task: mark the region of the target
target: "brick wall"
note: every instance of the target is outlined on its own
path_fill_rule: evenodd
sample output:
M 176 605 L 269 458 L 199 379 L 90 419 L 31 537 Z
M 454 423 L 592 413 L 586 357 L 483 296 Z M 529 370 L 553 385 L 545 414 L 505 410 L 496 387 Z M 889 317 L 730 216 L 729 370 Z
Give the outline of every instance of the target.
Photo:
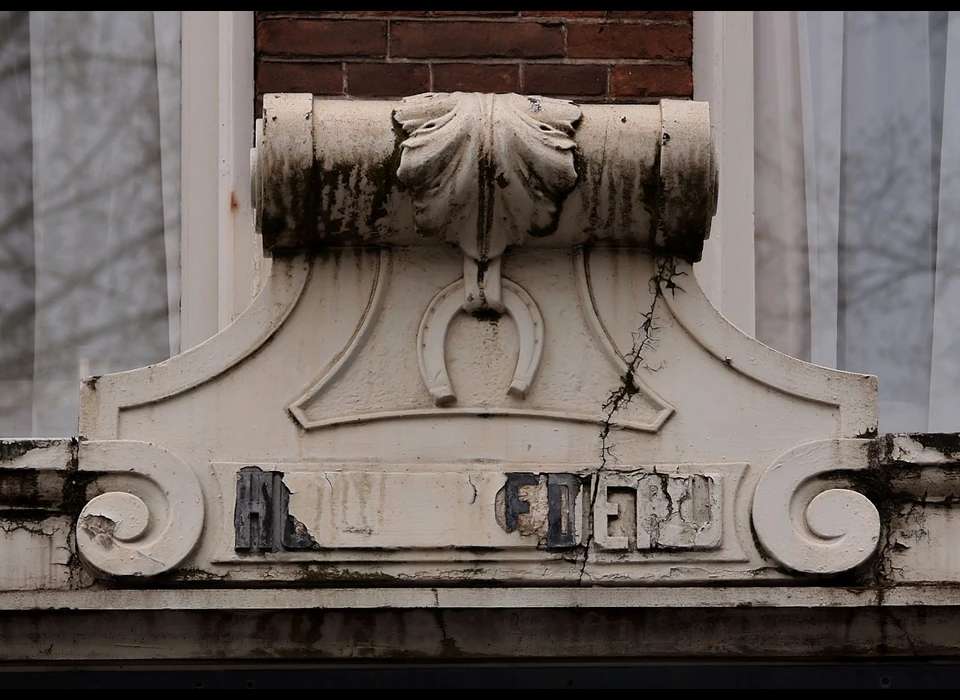
M 654 102 L 663 97 L 692 97 L 692 11 L 600 11 L 558 12 L 539 11 L 447 12 L 257 12 L 257 50 L 256 83 L 258 110 L 261 95 L 270 92 L 310 92 L 320 95 L 366 98 L 403 96 L 429 91 L 515 92 L 572 98 L 585 102 Z

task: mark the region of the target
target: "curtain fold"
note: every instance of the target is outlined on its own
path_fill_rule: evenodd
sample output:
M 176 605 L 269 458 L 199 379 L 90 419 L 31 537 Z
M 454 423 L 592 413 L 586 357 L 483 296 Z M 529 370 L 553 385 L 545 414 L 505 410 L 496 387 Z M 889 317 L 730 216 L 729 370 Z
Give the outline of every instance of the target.
M 810 362 L 836 368 L 838 361 L 839 246 L 840 194 L 839 180 L 841 145 L 841 103 L 843 83 L 843 48 L 844 16 L 843 12 L 797 12 L 801 102 L 803 129 L 805 200 L 808 246 L 809 278 L 817 282 L 810 285 Z
M 810 287 L 807 245 L 803 112 L 800 89 L 800 54 L 796 12 L 755 12 L 755 19 L 755 193 L 756 329 L 758 338 L 787 354 L 806 360 L 810 360 Z
M 25 261 L 31 275 L 0 275 L 1 296 L 30 299 L 33 313 L 23 314 L 4 302 L 0 314 L 0 329 L 33 338 L 12 352 L 23 357 L 18 377 L 3 377 L 31 388 L 17 398 L 16 420 L 6 420 L 7 409 L 0 413 L 0 431 L 6 435 L 60 436 L 76 434 L 80 376 L 128 369 L 163 360 L 178 349 L 178 300 L 173 263 L 179 258 L 179 82 L 179 12 L 3 12 L 0 22 L 20 26 L 16 37 L 7 36 L 0 52 L 21 57 L 14 77 L 0 74 L 0 95 L 18 89 L 30 96 L 5 115 L 16 123 L 20 139 L 30 144 L 6 164 L 31 190 L 21 203 L 31 211 L 14 235 L 0 229 L 0 237 L 12 250 L 3 249 L 4 262 Z M 0 148 L 5 153 L 14 149 L 5 132 L 0 132 Z M 29 409 L 29 426 L 22 423 L 25 410 Z
M 956 281 L 958 168 L 960 156 L 954 125 L 958 123 L 958 30 L 956 13 L 937 12 L 758 12 L 755 26 L 756 104 L 758 338 L 786 352 L 828 366 L 878 375 L 880 383 L 880 431 L 960 430 L 956 398 L 960 388 L 960 318 L 956 310 L 960 297 Z
M 929 430 L 940 432 L 960 430 L 960 127 L 960 58 L 960 12 L 950 12 L 946 35 L 944 74 L 943 124 L 948 126 L 942 130 L 939 186 L 937 194 L 938 221 L 931 354 L 931 371 L 929 417 Z

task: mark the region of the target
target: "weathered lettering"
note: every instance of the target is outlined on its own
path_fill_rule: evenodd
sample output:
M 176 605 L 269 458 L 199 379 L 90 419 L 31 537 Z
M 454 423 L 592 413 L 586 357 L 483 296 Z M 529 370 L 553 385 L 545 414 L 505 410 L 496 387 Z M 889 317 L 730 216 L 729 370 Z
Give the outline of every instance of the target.
M 521 535 L 537 535 L 545 549 L 561 549 L 578 545 L 577 510 L 578 500 L 581 488 L 581 478 L 575 474 L 563 473 L 538 474 L 526 472 L 506 473 L 506 482 L 503 492 L 503 527 L 508 532 L 520 531 Z M 527 516 L 525 523 L 521 523 L 520 515 Z
M 245 466 L 238 472 L 234 521 L 235 527 L 235 550 L 243 552 L 256 553 L 311 549 L 317 548 L 318 544 L 303 524 L 289 514 L 289 490 L 283 481 L 283 474 L 279 472 L 266 472 L 256 466 Z
M 716 549 L 722 544 L 721 481 L 718 475 L 648 472 L 600 474 L 593 514 L 596 541 L 601 548 L 611 550 L 667 550 Z

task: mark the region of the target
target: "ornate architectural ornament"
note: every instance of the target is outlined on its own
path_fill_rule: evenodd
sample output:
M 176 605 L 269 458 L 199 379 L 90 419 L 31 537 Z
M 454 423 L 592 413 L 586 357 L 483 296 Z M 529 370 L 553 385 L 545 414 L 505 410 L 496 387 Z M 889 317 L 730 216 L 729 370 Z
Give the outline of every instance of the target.
M 256 300 L 233 324 L 203 344 L 153 367 L 87 379 L 82 387 L 81 439 L 6 454 L 3 467 L 82 492 L 74 527 L 78 552 L 95 578 L 209 577 L 224 585 L 386 581 L 451 587 L 462 583 L 639 585 L 815 581 L 815 577 L 856 570 L 876 557 L 883 522 L 867 482 L 878 471 L 875 378 L 812 366 L 773 351 L 731 326 L 705 299 L 694 274 L 716 205 L 717 173 L 706 103 L 666 100 L 657 105 L 581 105 L 532 95 L 424 94 L 397 102 L 323 100 L 309 95 L 267 95 L 254 154 L 254 197 L 265 250 L 273 257 L 271 275 Z

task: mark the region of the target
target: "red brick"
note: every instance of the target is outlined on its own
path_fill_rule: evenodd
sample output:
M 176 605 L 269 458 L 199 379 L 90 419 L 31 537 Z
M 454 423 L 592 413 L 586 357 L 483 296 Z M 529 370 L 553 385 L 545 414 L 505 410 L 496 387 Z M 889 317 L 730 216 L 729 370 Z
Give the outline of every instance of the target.
M 347 64 L 347 91 L 349 95 L 370 97 L 405 96 L 429 91 L 430 87 L 429 67 L 425 64 L 404 63 L 400 64 L 370 63 Z
M 293 16 L 300 17 L 318 17 L 322 18 L 351 16 L 354 17 L 374 17 L 378 16 L 389 17 L 403 16 L 412 17 L 422 17 L 431 14 L 427 11 L 339 11 L 257 11 L 256 14 L 257 19 L 278 16 L 289 17 Z
M 469 16 L 510 15 L 514 16 L 518 14 L 518 11 L 435 11 L 433 15 L 440 16 Z
M 386 21 L 344 20 L 276 19 L 259 22 L 257 28 L 257 47 L 259 52 L 266 55 L 295 55 L 325 57 L 353 56 L 376 57 L 384 56 L 386 52 Z
M 348 12 L 344 14 L 365 17 L 373 17 L 377 16 L 392 17 L 400 16 L 413 17 L 421 17 L 429 15 L 428 11 L 359 11 L 355 12 Z
M 692 97 L 693 91 L 692 71 L 689 66 L 677 65 L 622 65 L 614 66 L 611 75 L 611 92 L 612 96 L 641 98 L 652 97 Z
M 582 18 L 605 17 L 606 11 L 523 11 L 522 14 L 525 17 L 533 17 Z
M 391 23 L 391 54 L 398 57 L 432 58 L 500 57 L 525 58 L 559 57 L 563 55 L 563 40 L 562 29 L 559 24 L 550 24 L 511 22 L 413 22 L 398 21 Z
M 523 91 L 528 94 L 582 96 L 596 96 L 605 94 L 607 89 L 607 66 L 585 65 L 530 64 L 524 67 L 524 82 Z
M 658 20 L 692 21 L 692 11 L 610 11 L 607 16 L 611 18 Z
M 433 89 L 437 91 L 460 91 L 501 93 L 508 92 L 520 92 L 519 65 L 489 64 L 434 64 L 433 73 L 434 78 Z
M 344 11 L 257 11 L 256 14 L 257 19 L 281 16 L 284 17 L 290 17 L 294 16 L 299 17 L 338 17 L 343 15 Z
M 342 95 L 342 67 L 340 63 L 266 62 L 262 60 L 257 67 L 256 84 L 256 91 L 261 94 L 276 92 L 308 92 L 320 95 Z
M 623 25 L 604 23 L 600 24 L 570 23 L 567 29 L 567 56 L 574 58 L 611 58 L 679 59 L 692 57 L 692 25 Z

